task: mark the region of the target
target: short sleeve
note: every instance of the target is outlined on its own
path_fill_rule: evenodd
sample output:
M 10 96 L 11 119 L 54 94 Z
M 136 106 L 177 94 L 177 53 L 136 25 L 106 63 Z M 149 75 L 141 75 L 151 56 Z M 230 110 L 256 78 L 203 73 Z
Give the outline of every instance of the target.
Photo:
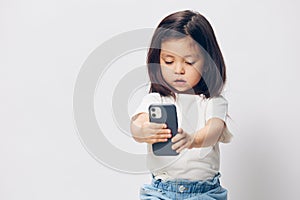
M 207 121 L 212 118 L 218 118 L 224 121 L 225 123 L 225 127 L 219 141 L 225 143 L 229 143 L 231 140 L 233 136 L 229 130 L 227 125 L 226 123 L 227 119 L 228 107 L 228 101 L 222 96 L 218 96 L 220 97 L 214 97 L 208 100 L 208 104 L 207 104 L 205 120 Z
M 217 118 L 221 119 L 225 122 L 226 122 L 226 118 L 228 110 L 228 101 L 222 96 L 218 96 L 220 97 L 214 97 L 208 100 L 208 102 L 206 110 L 206 115 L 205 120 L 207 121 L 211 118 Z
M 130 115 L 130 119 L 136 115 L 140 113 L 148 113 L 148 109 L 151 104 L 157 103 L 161 103 L 161 97 L 159 93 L 150 93 L 146 95 L 142 100 L 140 104 L 135 111 L 135 112 Z

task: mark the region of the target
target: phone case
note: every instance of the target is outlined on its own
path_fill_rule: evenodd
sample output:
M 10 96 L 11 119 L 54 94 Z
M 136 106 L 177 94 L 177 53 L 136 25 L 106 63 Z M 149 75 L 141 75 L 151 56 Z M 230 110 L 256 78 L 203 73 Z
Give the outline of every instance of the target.
M 149 116 L 150 122 L 161 123 L 166 123 L 169 130 L 170 128 L 172 136 L 173 138 L 177 133 L 178 125 L 176 108 L 174 104 L 151 104 L 149 107 Z M 154 155 L 159 156 L 175 156 L 179 154 L 171 148 L 172 144 L 171 139 L 170 137 L 167 142 L 160 142 L 152 144 L 152 147 Z M 152 112 L 154 108 L 156 109 L 160 109 L 161 112 L 159 117 L 154 117 Z

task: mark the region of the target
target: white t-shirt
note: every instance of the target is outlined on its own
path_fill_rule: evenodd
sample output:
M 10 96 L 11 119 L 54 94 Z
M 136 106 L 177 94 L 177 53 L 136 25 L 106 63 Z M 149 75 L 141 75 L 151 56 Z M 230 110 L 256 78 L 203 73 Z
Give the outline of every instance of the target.
M 219 172 L 220 161 L 219 142 L 218 143 L 213 146 L 201 148 L 186 149 L 177 156 L 157 156 L 153 154 L 152 145 L 148 145 L 147 166 L 156 179 L 169 180 L 175 179 L 204 180 L 211 179 Z M 203 95 L 180 94 L 176 94 L 176 102 L 173 97 L 164 97 L 157 93 L 148 93 L 143 99 L 140 105 L 132 115 L 132 117 L 140 113 L 148 113 L 148 109 L 150 105 L 159 103 L 166 104 L 174 104 L 177 110 L 178 126 L 188 133 L 192 133 L 204 127 L 206 122 L 211 118 L 218 118 L 222 120 L 226 123 L 228 104 L 227 100 L 222 96 L 210 98 L 207 98 Z M 229 142 L 232 136 L 226 125 L 225 128 L 219 141 L 224 142 Z

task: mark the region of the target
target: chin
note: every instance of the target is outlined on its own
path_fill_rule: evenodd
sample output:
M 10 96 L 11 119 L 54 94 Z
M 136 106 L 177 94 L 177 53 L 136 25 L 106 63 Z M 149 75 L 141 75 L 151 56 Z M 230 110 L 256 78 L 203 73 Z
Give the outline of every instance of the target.
M 175 88 L 176 90 L 180 92 L 184 92 L 190 89 L 184 88 Z
M 180 93 L 195 94 L 194 90 L 191 88 L 173 88 L 177 91 L 174 92 Z

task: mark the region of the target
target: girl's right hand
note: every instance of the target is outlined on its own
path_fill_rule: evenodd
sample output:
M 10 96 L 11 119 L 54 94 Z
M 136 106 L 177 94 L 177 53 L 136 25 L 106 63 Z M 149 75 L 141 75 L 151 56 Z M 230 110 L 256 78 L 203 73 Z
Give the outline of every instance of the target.
M 148 121 L 141 124 L 140 131 L 141 131 L 139 135 L 134 137 L 135 140 L 141 142 L 145 142 L 149 144 L 153 144 L 159 142 L 165 142 L 170 138 L 172 137 L 170 128 L 168 129 L 166 124 L 162 124 L 150 122 L 148 122 Z

